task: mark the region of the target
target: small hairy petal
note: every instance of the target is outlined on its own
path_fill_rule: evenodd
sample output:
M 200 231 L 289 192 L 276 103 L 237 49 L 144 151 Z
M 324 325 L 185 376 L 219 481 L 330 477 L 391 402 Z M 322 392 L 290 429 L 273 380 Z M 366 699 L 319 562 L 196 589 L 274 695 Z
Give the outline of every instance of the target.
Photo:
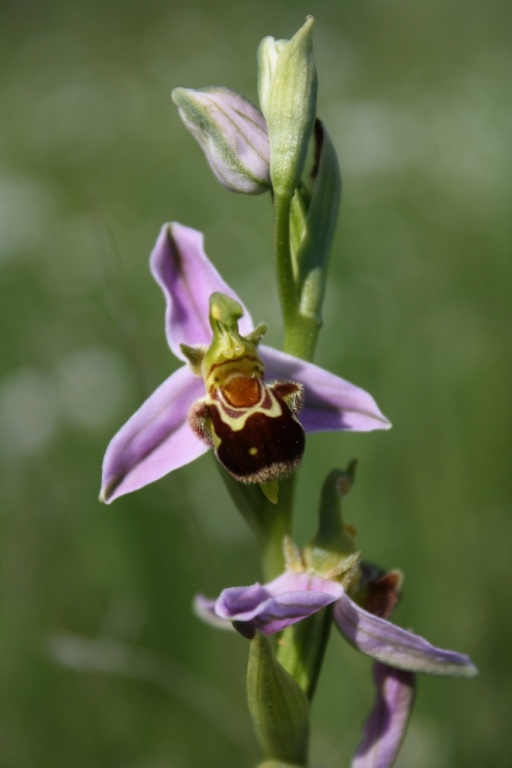
M 348 641 L 361 652 L 383 663 L 401 669 L 429 674 L 456 677 L 474 677 L 478 672 L 468 656 L 453 651 L 436 648 L 423 638 L 369 613 L 357 605 L 344 593 L 334 606 L 333 618 L 339 629 Z
M 388 768 L 393 765 L 404 738 L 415 695 L 415 677 L 413 673 L 397 669 L 376 661 L 373 672 L 376 689 L 376 700 L 374 708 L 364 726 L 363 737 L 352 761 L 351 768 Z
M 170 223 L 163 226 L 150 257 L 151 272 L 163 291 L 166 302 L 165 326 L 167 339 L 172 352 L 182 360 L 186 359 L 180 348 L 180 344 L 191 346 L 210 344 L 212 336 L 209 320 L 209 300 L 212 293 L 222 292 L 242 305 L 244 314 L 239 323 L 240 331 L 243 336 L 253 329 L 252 320 L 248 311 L 236 294 L 223 279 L 205 254 L 203 244 L 203 233 L 177 223 Z
M 294 415 L 297 416 L 300 412 L 304 403 L 304 386 L 295 382 L 288 381 L 286 382 L 277 382 L 271 386 L 273 392 L 284 400 Z
M 355 385 L 313 364 L 262 345 L 258 350 L 266 368 L 265 379 L 269 382 L 273 379 L 289 379 L 302 383 L 305 389 L 305 400 L 299 418 L 306 432 L 331 431 L 343 430 L 350 431 L 369 431 L 377 429 L 389 429 L 391 424 L 379 409 L 372 396 Z
M 400 571 L 393 571 L 388 573 L 384 573 L 370 581 L 367 585 L 367 594 L 366 598 L 362 603 L 362 607 L 371 614 L 378 616 L 384 619 L 388 619 L 391 615 L 400 597 L 400 592 L 403 580 L 403 576 Z M 363 568 L 368 568 L 368 564 L 363 563 Z
M 190 407 L 204 392 L 204 382 L 192 374 L 187 367 L 182 367 L 164 382 L 144 403 L 114 437 L 110 443 L 104 458 L 101 497 L 107 503 L 124 494 L 136 490 L 160 478 L 169 472 L 188 463 L 207 451 L 208 447 L 194 434 L 188 423 L 187 418 Z

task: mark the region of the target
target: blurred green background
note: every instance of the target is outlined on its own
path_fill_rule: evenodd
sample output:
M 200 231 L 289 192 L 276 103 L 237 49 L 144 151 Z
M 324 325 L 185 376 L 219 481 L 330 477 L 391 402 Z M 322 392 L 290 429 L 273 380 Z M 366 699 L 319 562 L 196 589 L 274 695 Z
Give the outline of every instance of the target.
M 253 317 L 270 325 L 269 342 L 280 345 L 282 329 L 273 278 L 270 198 L 236 196 L 219 187 L 168 97 L 173 86 L 227 85 L 257 101 L 255 50 L 262 36 L 290 37 L 310 12 L 316 16 L 315 49 L 320 84 L 319 109 L 338 150 L 344 178 L 344 194 L 317 362 L 369 390 L 395 425 L 391 433 L 316 435 L 310 439 L 299 481 L 296 539 L 303 544 L 313 531 L 319 487 L 329 468 L 360 458 L 358 480 L 346 508 L 367 560 L 406 571 L 405 593 L 394 619 L 440 645 L 469 653 L 481 670 L 475 682 L 422 678 L 412 723 L 397 766 L 416 768 L 508 767 L 511 753 L 511 591 L 510 440 L 511 64 L 509 1 L 262 0 L 255 3 L 93 0 L 2 0 L 0 25 L 0 455 L 1 459 L 0 764 L 3 768 L 186 768 L 255 765 L 258 757 L 243 699 L 247 641 L 200 625 L 190 610 L 193 593 L 253 582 L 260 575 L 256 547 L 224 490 L 211 455 L 106 508 L 97 502 L 102 455 L 111 435 L 176 365 L 163 336 L 163 296 L 148 274 L 148 256 L 163 221 L 176 220 L 205 231 L 208 254 L 252 309 Z M 319 768 L 347 767 L 373 696 L 369 663 L 334 634 L 313 711 L 312 765 Z

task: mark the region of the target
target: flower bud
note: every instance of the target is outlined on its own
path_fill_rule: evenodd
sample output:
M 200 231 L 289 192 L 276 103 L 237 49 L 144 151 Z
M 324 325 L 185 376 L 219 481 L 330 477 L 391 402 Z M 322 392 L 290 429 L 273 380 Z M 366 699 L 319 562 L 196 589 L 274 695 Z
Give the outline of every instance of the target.
M 214 173 L 223 186 L 230 190 L 247 194 L 258 194 L 267 191 L 270 187 L 269 157 L 270 153 L 268 137 L 265 120 L 262 114 L 252 103 L 236 92 L 222 87 L 211 87 L 198 90 L 177 88 L 172 91 L 172 98 L 178 109 L 181 119 L 202 148 Z
M 270 37 L 264 38 L 258 50 L 260 104 L 267 123 L 270 143 L 270 175 L 274 189 L 277 194 L 291 197 L 300 180 L 306 157 L 308 145 L 313 129 L 316 113 L 317 76 L 313 57 L 312 38 L 313 17 L 309 16 L 301 29 L 288 41 L 281 40 L 277 41 Z
M 271 81 L 276 65 L 279 54 L 289 41 L 285 40 L 275 40 L 272 36 L 267 36 L 261 42 L 258 51 L 258 86 L 259 98 L 261 109 L 265 112 L 267 108 Z
M 306 766 L 309 729 L 308 719 L 309 707 L 306 696 L 294 678 L 285 671 L 275 657 L 270 639 L 258 632 L 251 641 L 247 678 L 248 690 L 248 703 L 256 735 L 265 758 L 278 765 L 282 763 L 302 766 Z

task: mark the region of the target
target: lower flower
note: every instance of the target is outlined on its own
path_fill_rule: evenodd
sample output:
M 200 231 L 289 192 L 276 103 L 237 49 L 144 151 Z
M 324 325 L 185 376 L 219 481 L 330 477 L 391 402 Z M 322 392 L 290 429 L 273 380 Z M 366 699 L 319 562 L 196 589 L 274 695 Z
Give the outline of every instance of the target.
M 289 570 L 269 583 L 225 589 L 214 601 L 198 595 L 195 601 L 196 612 L 206 621 L 217 626 L 231 623 L 244 637 L 251 637 L 258 631 L 271 635 L 308 617 L 329 605 L 333 605 L 333 619 L 340 632 L 356 649 L 375 660 L 374 675 L 377 693 L 375 706 L 365 725 L 363 737 L 352 762 L 352 768 L 387 768 L 393 764 L 403 739 L 414 699 L 415 673 L 467 678 L 477 675 L 477 669 L 467 655 L 435 647 L 425 639 L 390 622 L 387 618 L 396 602 L 401 584 L 401 575 L 397 572 L 385 574 L 363 562 L 360 572 L 361 577 L 352 598 L 345 587 L 337 580 L 312 572 Z
M 234 587 L 223 590 L 217 600 L 210 600 L 202 596 L 196 596 L 195 607 L 200 616 L 207 621 L 211 618 L 216 625 L 219 619 L 232 622 L 236 629 L 249 638 L 257 631 L 270 635 L 308 617 L 330 604 L 334 604 L 333 619 L 340 632 L 356 649 L 377 661 L 402 670 L 454 677 L 474 677 L 478 672 L 469 657 L 454 651 L 437 648 L 421 637 L 392 623 L 386 619 L 369 612 L 351 598 L 338 581 L 311 574 L 288 571 L 264 586 L 258 583 L 245 587 Z

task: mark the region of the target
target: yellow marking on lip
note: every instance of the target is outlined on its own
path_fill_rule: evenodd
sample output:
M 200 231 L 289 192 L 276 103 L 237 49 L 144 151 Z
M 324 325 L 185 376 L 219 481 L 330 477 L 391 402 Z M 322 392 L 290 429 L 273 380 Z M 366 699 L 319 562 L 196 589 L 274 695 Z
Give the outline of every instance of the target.
M 233 431 L 238 431 L 244 428 L 247 420 L 254 413 L 261 413 L 268 418 L 280 417 L 282 413 L 282 408 L 279 402 L 271 390 L 266 389 L 270 396 L 272 405 L 267 409 L 263 409 L 258 405 L 253 406 L 243 410 L 240 414 L 235 417 L 229 415 L 223 410 L 222 403 L 219 403 L 219 415 L 222 421 Z M 263 390 L 263 397 L 265 393 Z

